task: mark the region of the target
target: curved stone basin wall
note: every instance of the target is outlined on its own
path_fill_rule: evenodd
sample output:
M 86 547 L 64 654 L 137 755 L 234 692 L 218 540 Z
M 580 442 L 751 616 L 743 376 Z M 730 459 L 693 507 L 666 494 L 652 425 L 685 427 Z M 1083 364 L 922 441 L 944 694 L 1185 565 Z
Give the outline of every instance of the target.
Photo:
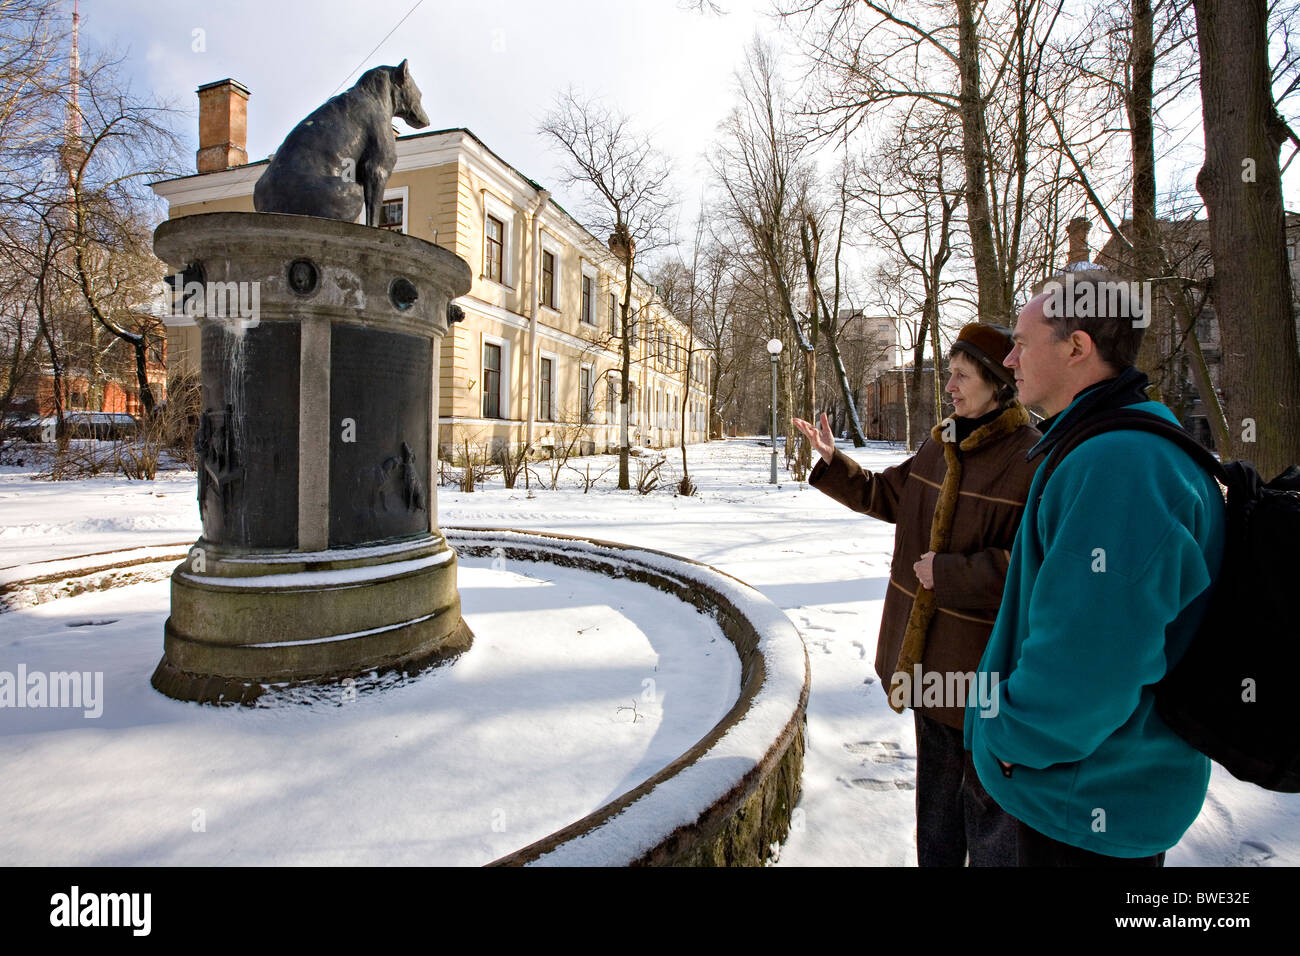
M 755 589 L 707 565 L 665 553 L 598 540 L 555 534 L 496 529 L 442 528 L 448 542 L 462 555 L 544 561 L 640 581 L 672 594 L 714 617 L 734 647 L 742 665 L 741 687 L 735 705 L 709 733 L 669 765 L 636 788 L 556 833 L 496 861 L 491 865 L 761 865 L 789 831 L 791 812 L 799 797 L 810 672 L 801 636 L 784 613 Z

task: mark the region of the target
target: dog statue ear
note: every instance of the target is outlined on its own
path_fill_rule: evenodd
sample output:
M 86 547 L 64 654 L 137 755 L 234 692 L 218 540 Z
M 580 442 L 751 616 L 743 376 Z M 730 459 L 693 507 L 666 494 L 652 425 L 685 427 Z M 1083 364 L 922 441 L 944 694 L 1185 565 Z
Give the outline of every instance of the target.
M 404 83 L 408 80 L 408 74 L 407 59 L 404 59 L 396 68 L 396 77 L 400 83 Z

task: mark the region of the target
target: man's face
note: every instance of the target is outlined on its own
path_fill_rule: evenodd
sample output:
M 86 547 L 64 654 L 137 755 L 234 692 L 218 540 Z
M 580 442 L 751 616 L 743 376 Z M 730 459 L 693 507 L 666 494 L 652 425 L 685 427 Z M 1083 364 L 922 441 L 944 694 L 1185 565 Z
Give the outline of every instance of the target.
M 1066 367 L 1071 348 L 1069 340 L 1057 340 L 1051 323 L 1043 316 L 1043 305 L 1049 296 L 1042 294 L 1031 300 L 1020 313 L 1013 332 L 1014 347 L 1004 361 L 1004 365 L 1014 370 L 1020 400 L 1023 404 L 1037 407 L 1050 416 L 1062 410 L 1068 402 L 1058 404 L 1060 394 L 1063 390 Z

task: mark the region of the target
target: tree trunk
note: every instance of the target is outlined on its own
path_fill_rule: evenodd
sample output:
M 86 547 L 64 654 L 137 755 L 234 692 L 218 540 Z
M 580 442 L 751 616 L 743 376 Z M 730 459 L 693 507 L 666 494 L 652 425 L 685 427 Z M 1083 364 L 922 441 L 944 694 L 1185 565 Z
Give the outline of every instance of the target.
M 1156 179 L 1152 106 L 1154 65 L 1153 16 L 1151 0 L 1131 0 L 1132 31 L 1129 58 L 1130 79 L 1126 104 L 1131 133 L 1131 147 L 1133 167 L 1133 256 L 1135 279 L 1147 282 L 1157 276 L 1160 259 L 1159 238 L 1156 221 Z M 1153 386 L 1148 393 L 1153 400 L 1163 401 L 1162 344 L 1166 336 L 1157 297 L 1153 295 L 1148 300 L 1151 312 L 1137 359 L 1137 366 L 1150 377 Z
M 777 429 L 784 434 L 789 435 L 789 430 L 785 425 L 786 420 L 790 417 L 795 406 L 794 399 L 794 378 L 796 370 L 795 349 L 786 349 L 782 354 L 783 361 L 779 362 L 780 370 L 780 376 L 782 380 L 781 397 L 784 401 L 786 411 L 784 415 L 778 410 L 775 417 Z M 785 467 L 789 470 L 791 459 L 792 444 L 788 437 L 783 447 Z M 776 447 L 777 433 L 772 434 L 773 447 Z
M 1195 317 L 1188 306 L 1186 292 L 1181 288 L 1172 288 L 1169 293 L 1175 318 L 1184 332 L 1184 340 L 1188 349 L 1192 373 L 1199 396 L 1206 408 L 1208 421 L 1216 450 L 1226 459 L 1230 443 L 1226 418 L 1213 385 L 1208 366 L 1195 327 Z
M 985 155 L 986 129 L 983 104 L 980 92 L 979 45 L 974 23 L 975 0 L 957 0 L 961 90 L 960 94 L 967 217 L 977 283 L 978 317 L 981 322 L 1005 325 L 1009 322 L 1009 310 L 1004 298 L 992 229 L 987 188 Z
M 863 432 L 856 403 L 849 383 L 847 374 L 835 335 L 826 335 L 827 346 L 837 378 L 844 403 L 849 434 L 855 447 L 865 447 L 866 442 Z
M 941 348 L 939 335 L 937 309 L 936 302 L 932 316 L 930 332 L 931 336 L 931 348 L 934 358 L 934 372 L 932 376 L 934 408 L 934 423 L 938 423 L 943 419 L 942 408 L 942 391 L 939 370 L 939 357 Z
M 906 381 L 909 373 L 904 369 L 906 420 L 906 434 L 907 450 L 912 453 L 918 445 L 919 415 L 923 369 L 923 359 L 926 339 L 929 327 L 929 316 L 927 311 L 923 313 L 921 326 L 918 330 L 915 344 L 911 374 L 912 380 L 909 388 Z
M 1195 0 L 1207 160 L 1197 176 L 1197 189 L 1206 203 L 1214 275 L 1211 288 L 1222 340 L 1222 383 L 1228 413 L 1230 445 L 1223 457 L 1251 459 L 1266 479 L 1300 459 L 1300 367 L 1292 299 L 1292 283 L 1285 251 L 1285 228 L 1278 152 L 1288 133 L 1272 99 L 1267 44 L 1267 0 Z
M 631 346 L 629 334 L 631 293 L 633 269 L 633 253 L 628 248 L 628 254 L 623 257 L 624 267 L 624 294 L 621 306 L 621 363 L 620 444 L 617 488 L 620 490 L 630 490 L 629 463 L 630 374 L 631 370 Z M 616 231 L 623 233 L 621 220 Z

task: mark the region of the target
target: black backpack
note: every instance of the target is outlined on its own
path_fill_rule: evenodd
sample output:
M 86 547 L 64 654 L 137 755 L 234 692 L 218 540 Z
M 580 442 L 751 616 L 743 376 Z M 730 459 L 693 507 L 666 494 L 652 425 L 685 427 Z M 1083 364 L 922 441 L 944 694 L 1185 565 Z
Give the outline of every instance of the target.
M 1154 688 L 1158 713 L 1175 732 L 1238 778 L 1273 791 L 1300 793 L 1300 726 L 1294 706 L 1300 666 L 1300 626 L 1295 593 L 1300 589 L 1300 467 L 1292 465 L 1267 484 L 1248 461 L 1221 463 L 1182 428 L 1150 413 L 1120 407 L 1085 421 L 1057 442 L 1044 464 L 1046 481 L 1067 453 L 1087 438 L 1116 429 L 1146 430 L 1175 442 L 1227 489 L 1226 536 L 1223 562 L 1206 615 L 1184 656 Z

